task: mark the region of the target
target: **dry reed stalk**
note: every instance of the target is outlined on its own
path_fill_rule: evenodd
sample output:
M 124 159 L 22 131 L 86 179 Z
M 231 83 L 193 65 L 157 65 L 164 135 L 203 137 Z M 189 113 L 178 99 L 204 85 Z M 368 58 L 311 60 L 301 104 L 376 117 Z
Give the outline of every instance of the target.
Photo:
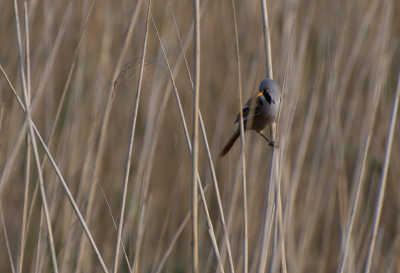
M 376 204 L 373 224 L 373 228 L 367 256 L 365 268 L 364 272 L 367 273 L 371 272 L 372 261 L 377 235 L 383 204 L 386 185 L 391 152 L 392 152 L 392 148 L 394 136 L 394 132 L 397 118 L 398 107 L 400 98 L 400 72 L 399 74 L 398 81 L 394 100 L 393 107 L 388 134 L 384 161 L 382 174 L 381 179 L 379 186 L 377 205 Z
M 285 207 L 283 224 L 285 231 L 285 235 L 289 244 L 294 242 L 294 238 L 292 233 L 293 229 L 288 228 L 292 226 L 292 216 L 294 203 L 300 181 L 300 176 L 304 165 L 304 161 L 309 143 L 319 96 L 316 92 L 311 92 L 308 109 L 301 134 L 296 157 L 294 160 L 294 165 L 291 171 L 291 176 L 288 184 L 287 203 Z M 299 89 L 298 85 L 302 80 L 303 76 L 305 76 L 305 63 L 307 48 L 309 43 L 311 28 L 311 23 L 317 10 L 316 5 L 310 5 L 307 11 L 307 16 L 306 21 L 302 27 L 301 25 L 301 39 L 298 46 L 299 48 L 296 55 L 296 59 L 293 63 L 293 77 L 292 81 L 288 82 L 287 88 L 288 90 Z M 316 87 L 312 89 L 317 91 L 322 83 L 322 78 L 324 67 L 320 62 L 317 76 L 316 77 Z M 294 258 L 288 260 L 289 264 L 295 267 L 296 261 L 296 255 L 292 255 Z
M 209 234 L 213 248 L 215 254 L 219 263 L 219 266 L 223 266 L 222 265 L 218 248 L 213 227 L 209 213 L 204 193 L 200 179 L 199 174 L 197 176 L 197 182 L 205 214 L 208 228 L 207 230 Z M 174 88 L 173 89 L 177 100 L 178 108 L 184 129 L 185 134 L 190 154 L 194 153 L 191 146 L 188 132 L 179 97 L 175 83 L 174 77 L 171 70 L 168 59 L 165 52 L 164 47 L 161 41 L 157 28 L 155 27 L 162 51 L 164 55 L 172 84 Z M 205 135 L 205 130 L 202 122 L 200 109 L 199 112 L 199 120 L 204 137 Z M 188 67 L 186 67 L 190 80 L 192 89 L 193 91 L 193 86 L 189 72 Z M 210 153 L 206 140 L 206 149 L 209 155 Z M 186 59 L 184 54 L 182 55 L 187 65 Z M 150 14 L 153 21 L 154 27 L 155 23 L 151 14 Z M 160 111 L 161 114 L 164 111 Z
M 272 191 L 271 187 L 273 183 L 273 181 L 277 181 L 278 171 L 279 167 L 278 158 L 276 155 L 274 147 L 271 147 L 271 160 L 270 171 L 268 181 L 267 197 L 266 201 L 262 231 L 262 238 L 261 242 L 259 260 L 257 268 L 257 273 L 265 272 L 266 265 L 268 245 L 268 223 L 273 221 L 273 212 L 277 213 L 276 210 L 271 210 L 270 216 L 268 218 L 268 210 L 270 199 L 272 195 Z M 271 48 L 271 44 L 268 21 L 268 16 L 267 5 L 265 0 L 261 0 L 261 5 L 263 25 L 264 42 L 264 46 L 266 61 L 267 74 L 267 78 L 273 79 L 272 63 Z M 271 135 L 271 141 L 274 142 L 275 138 L 276 125 L 272 124 L 270 127 Z M 275 253 L 277 249 L 273 249 L 273 256 Z
M 326 165 L 326 161 L 323 155 L 327 152 L 328 146 L 324 145 L 328 121 L 329 98 L 326 95 L 323 107 L 324 110 L 322 116 L 318 132 L 314 133 L 316 136 L 315 150 L 312 161 L 308 187 L 307 188 L 305 199 L 305 204 L 303 213 L 300 217 L 301 219 L 305 219 L 299 238 L 300 238 L 298 246 L 296 250 L 299 256 L 297 260 L 301 262 L 297 265 L 300 273 L 302 271 L 308 254 L 307 250 L 312 238 L 317 217 L 319 211 L 317 209 L 320 205 L 321 197 L 315 193 L 321 192 L 323 188 L 320 183 L 316 185 L 319 174 L 318 170 L 321 168 L 321 165 Z M 320 77 L 316 78 L 321 80 L 316 82 L 316 88 L 321 87 L 322 83 L 322 75 L 324 75 L 323 71 Z M 316 196 L 315 200 L 311 197 Z
M 29 133 L 32 140 L 32 145 L 34 157 L 39 179 L 39 185 L 42 201 L 43 209 L 45 216 L 46 225 L 48 234 L 48 244 L 50 252 L 52 267 L 54 272 L 58 273 L 58 268 L 56 256 L 55 252 L 54 239 L 51 224 L 50 216 L 47 203 L 43 180 L 43 175 L 40 168 L 40 163 L 39 156 L 33 129 L 33 123 L 31 119 L 30 100 L 28 96 L 27 86 L 26 82 L 25 69 L 23 64 L 22 49 L 22 45 L 19 21 L 18 9 L 16 0 L 14 0 L 14 10 L 16 29 L 18 50 L 19 60 L 19 64 L 21 80 L 22 89 L 25 102 L 26 117 L 28 124 Z
M 233 19 L 234 23 L 236 51 L 237 72 L 238 82 L 238 90 L 239 126 L 240 130 L 241 150 L 241 164 L 242 186 L 242 205 L 243 221 L 242 219 L 243 227 L 243 239 L 242 246 L 243 252 L 242 256 L 243 262 L 243 273 L 247 273 L 249 265 L 248 264 L 248 222 L 247 193 L 246 167 L 245 156 L 245 141 L 244 132 L 243 115 L 242 108 L 243 110 L 242 94 L 241 69 L 239 52 L 239 48 L 238 35 L 236 13 L 234 1 L 232 0 Z
M 205 144 L 208 160 L 211 173 L 212 179 L 213 184 L 216 195 L 221 224 L 222 226 L 225 242 L 227 246 L 227 251 L 229 268 L 231 273 L 234 273 L 233 261 L 231 251 L 225 220 L 222 204 L 219 191 L 218 186 L 215 170 L 209 146 L 202 116 L 200 109 L 199 110 L 199 120 L 204 142 Z M 183 58 L 190 83 L 191 86 L 191 90 L 193 90 L 193 83 L 185 55 L 184 50 L 176 23 L 174 14 L 170 5 L 169 4 L 174 23 L 180 46 Z M 219 266 L 223 266 L 222 258 L 219 258 Z M 185 129 L 185 135 L 187 130 Z
M 41 82 L 46 82 L 51 69 L 54 63 L 54 60 L 56 56 L 63 36 L 65 32 L 65 27 L 67 23 L 72 10 L 71 8 L 67 8 L 66 12 L 63 19 L 62 24 L 59 30 L 55 44 L 51 52 L 50 58 L 46 65 L 46 72 L 40 82 L 40 85 L 37 92 L 35 92 L 35 99 L 32 101 L 31 106 L 32 113 L 35 113 L 35 110 L 43 92 L 44 86 Z M 0 183 L 0 198 L 5 184 L 3 181 L 6 181 L 9 174 L 10 168 L 14 163 L 16 158 L 16 154 L 19 150 L 21 146 L 23 138 L 23 135 L 19 134 L 18 139 L 13 147 L 13 150 L 10 155 L 5 168 L 2 175 Z M 0 68 L 5 78 L 10 87 L 12 86 L 10 81 L 1 65 L 0 64 Z M 12 87 L 12 90 L 20 105 L 24 103 L 19 99 L 17 94 Z M 34 189 L 37 193 L 37 184 Z M 27 88 L 31 85 L 27 83 Z M 25 127 L 20 131 L 25 131 Z M 30 71 L 29 73 L 29 79 L 30 77 Z M 29 225 L 29 219 L 28 221 L 28 227 Z M 27 126 L 26 123 L 24 126 Z
M 64 106 L 64 102 L 74 70 L 78 52 L 83 39 L 83 35 L 85 31 L 90 15 L 94 6 L 95 0 L 93 0 L 91 4 L 90 8 L 87 14 L 78 42 L 77 46 L 75 50 L 73 61 L 71 65 L 66 83 L 64 87 L 60 101 L 58 106 L 57 111 L 53 124 L 46 142 L 46 145 L 49 146 L 54 134 L 56 126 L 59 120 L 62 108 Z M 47 65 L 48 69 L 46 71 L 51 69 L 53 65 L 55 56 L 56 56 L 62 38 L 65 31 L 65 26 L 67 23 L 71 13 L 72 9 L 72 5 L 69 5 L 67 9 L 56 40 L 55 46 L 52 51 L 51 57 Z M 30 222 L 33 211 L 33 205 L 36 199 L 38 190 L 37 184 L 36 184 L 30 207 L 28 219 L 26 225 L 26 229 L 29 229 Z M 43 171 L 47 156 L 43 155 L 41 167 L 42 171 Z M 45 73 L 41 82 L 45 82 L 48 76 L 48 73 Z M 71 241 L 69 239 L 68 243 Z M 41 88 L 38 89 L 41 90 Z
M 63 36 L 64 36 L 66 26 L 72 10 L 71 5 L 67 9 L 60 28 L 57 37 L 55 44 L 51 52 L 51 56 L 47 64 L 46 74 L 45 72 L 35 97 L 36 98 L 31 105 L 31 109 L 32 113 L 34 113 L 37 103 L 43 92 L 44 86 L 43 82 L 46 82 L 51 69 L 54 63 L 55 55 L 56 57 Z M 38 191 L 38 183 L 36 183 L 33 197 L 31 203 L 29 213 L 25 211 L 26 208 L 23 209 L 23 214 L 28 213 L 27 220 L 25 216 L 22 216 L 21 229 L 21 234 L 20 249 L 18 265 L 22 267 L 23 257 L 23 247 L 25 244 L 25 237 L 24 233 L 29 230 L 31 215 L 32 215 L 33 205 L 36 200 L 37 195 Z M 31 86 L 30 80 L 31 76 L 30 70 L 29 45 L 27 9 L 25 6 L 25 34 L 26 66 L 27 90 L 29 101 L 31 100 Z M 18 151 L 19 148 L 22 142 L 18 141 L 14 151 Z M 25 187 L 25 193 L 24 198 L 27 198 L 28 191 L 28 187 Z M 43 169 L 45 156 L 42 162 L 42 171 Z M 25 199 L 22 206 L 27 206 Z M 13 157 L 11 154 L 10 158 L 11 158 L 10 162 L 13 162 Z M 22 230 L 22 226 L 24 226 L 24 230 Z M 30 142 L 27 141 L 29 145 L 30 147 Z M 4 76 L 5 74 L 4 70 L 3 72 Z M 10 81 L 9 84 L 11 86 Z
M 37 241 L 36 248 L 36 252 L 34 265 L 35 265 L 34 269 L 34 273 L 43 271 L 43 256 L 44 248 L 45 246 L 43 237 L 45 232 L 43 226 L 43 220 L 44 216 L 43 212 L 43 208 L 41 208 L 39 223 L 39 228 Z
M 39 85 L 36 90 L 34 95 L 35 95 L 31 104 L 32 113 L 35 113 L 46 86 L 48 83 L 50 75 L 54 67 L 55 61 L 59 51 L 61 44 L 62 40 L 64 37 L 70 19 L 73 12 L 73 4 L 69 3 L 68 7 L 66 9 L 59 29 L 52 49 L 48 60 L 46 64 L 45 70 L 39 82 Z
M 199 103 L 200 81 L 200 0 L 194 0 L 193 3 L 194 31 L 194 77 L 193 100 L 193 106 L 192 123 L 193 127 L 192 132 L 192 155 L 191 178 L 191 221 L 192 239 L 191 246 L 192 250 L 191 257 L 191 273 L 198 273 L 198 211 L 197 200 L 198 190 L 197 186 L 198 168 L 198 129 Z
M 287 268 L 285 240 L 285 233 L 283 224 L 282 199 L 281 187 L 284 164 L 288 147 L 288 141 L 290 140 L 292 124 L 300 94 L 298 89 L 293 90 L 290 95 L 289 106 L 284 108 L 292 109 L 290 115 L 284 121 L 282 126 L 281 124 L 280 111 L 283 106 L 283 97 L 285 96 L 285 92 L 287 88 L 287 83 L 290 77 L 289 74 L 291 69 L 292 49 L 292 40 L 295 23 L 295 18 L 293 22 L 289 40 L 287 57 L 286 62 L 284 76 L 284 80 L 282 86 L 281 100 L 280 107 L 278 110 L 278 117 L 276 123 L 276 127 L 278 128 L 277 133 L 280 143 L 280 148 L 278 155 L 278 176 L 275 185 L 275 192 L 274 201 L 277 212 L 275 215 L 276 230 L 275 231 L 275 237 L 276 239 L 279 233 L 279 240 L 277 248 L 281 250 L 277 255 L 272 257 L 271 270 L 273 271 L 277 270 L 278 264 L 283 272 L 287 272 Z M 279 264 L 274 260 L 279 260 L 279 255 L 281 259 Z
M 23 266 L 24 251 L 25 245 L 27 227 L 26 225 L 27 219 L 28 205 L 29 183 L 30 172 L 31 164 L 31 142 L 30 138 L 29 133 L 26 133 L 26 150 L 25 159 L 24 182 L 24 192 L 22 202 L 21 220 L 20 229 L 19 248 L 17 264 L 17 272 L 22 272 Z M 25 34 L 25 50 L 26 54 L 25 59 L 26 66 L 27 84 L 27 92 L 29 105 L 31 101 L 31 89 L 30 56 L 29 33 L 29 24 L 28 17 L 27 4 L 28 3 L 24 2 L 24 12 Z
M 200 179 L 199 174 L 197 174 L 197 182 L 206 218 L 208 228 L 207 230 L 209 234 L 214 252 L 223 273 L 223 265 L 221 261 L 220 254 L 217 243 L 213 226 L 208 210 L 203 188 Z M 191 146 L 188 132 L 179 97 L 175 83 L 174 77 L 171 70 L 167 57 L 158 32 L 156 27 L 156 32 L 159 39 L 160 43 L 167 65 L 168 69 L 170 73 L 170 77 L 174 90 L 178 105 L 178 108 L 184 129 L 185 134 L 190 154 L 193 154 L 192 146 Z M 217 188 L 216 178 L 211 158 L 209 147 L 207 141 L 205 130 L 201 115 L 200 108 L 199 110 L 198 117 L 200 126 L 202 131 L 205 142 L 207 152 L 213 179 L 214 187 Z M 187 64 L 186 58 L 183 49 L 181 41 L 178 32 L 178 37 L 182 51 L 182 55 L 186 65 L 186 68 L 191 85 L 193 91 L 193 85 Z M 220 213 L 223 216 L 222 206 L 219 206 Z M 219 199 L 219 194 L 217 190 L 217 199 Z M 153 22 L 154 26 L 156 25 L 152 17 Z
M 164 245 L 164 237 L 166 237 L 166 234 L 169 222 L 171 219 L 172 210 L 173 202 L 177 197 L 177 185 L 175 185 L 169 201 L 168 203 L 167 212 L 165 217 L 163 226 L 160 234 L 160 238 L 158 242 L 158 245 L 156 253 L 154 256 L 153 264 L 151 270 L 148 272 L 154 273 L 163 268 L 165 262 L 168 257 L 169 256 L 164 254 L 164 255 L 165 256 L 161 257 L 162 246 Z M 180 224 L 182 225 L 185 221 L 184 228 L 188 222 L 190 215 L 190 210 L 189 210 L 184 221 Z M 163 260 L 164 260 L 164 264 L 159 263 Z M 206 188 L 205 186 L 205 192 L 206 190 L 207 186 Z
M 283 225 L 287 230 L 288 234 L 286 239 L 290 242 L 294 240 L 293 234 L 291 234 L 294 230 L 289 228 L 293 223 L 293 215 L 292 217 L 294 203 L 297 192 L 299 187 L 301 174 L 304 166 L 304 160 L 306 156 L 310 141 L 312 137 L 312 130 L 314 121 L 316 114 L 317 107 L 319 99 L 319 93 L 313 92 L 310 97 L 309 102 L 309 106 L 308 110 L 306 114 L 305 121 L 302 130 L 299 144 L 290 179 L 290 187 L 287 198 L 288 202 L 286 205 L 285 215 L 285 219 Z M 322 75 L 325 73 L 322 65 L 316 78 L 314 90 L 319 90 L 321 86 L 322 82 Z M 291 262 L 296 268 L 296 261 L 291 261 Z
M 54 160 L 39 132 L 34 123 L 30 121 L 34 132 L 38 138 L 41 144 L 55 171 L 61 183 L 72 206 L 91 244 L 102 267 L 105 272 L 107 272 L 106 268 L 99 252 L 97 248 L 85 222 L 79 210 L 65 181 Z M 19 104 L 23 111 L 26 112 L 26 109 L 19 97 L 16 93 L 14 88 L 11 84 L 10 86 L 16 96 L 17 100 L 20 104 Z M 29 122 L 26 120 L 25 124 Z
M 173 248 L 186 225 L 188 224 L 190 219 L 191 211 L 188 211 L 184 219 L 175 233 L 164 255 L 160 261 L 155 271 L 156 273 L 160 273 L 163 269 L 164 265 L 165 265 L 166 261 L 171 253 Z M 204 192 L 207 192 L 208 188 L 208 186 L 207 185 L 204 189 Z M 199 199 L 198 197 L 198 201 L 200 201 Z
M 339 271 L 342 273 L 346 270 L 346 260 L 348 257 L 350 237 L 352 233 L 352 229 L 354 224 L 355 216 L 356 213 L 360 204 L 360 192 L 363 185 L 365 170 L 366 160 L 370 145 L 371 136 L 372 134 L 372 130 L 375 118 L 376 110 L 378 105 L 381 88 L 377 88 L 376 97 L 375 101 L 371 115 L 367 120 L 369 121 L 364 123 L 368 129 L 362 131 L 367 132 L 364 148 L 365 146 L 364 151 L 362 157 L 361 170 L 360 168 L 359 178 L 357 182 L 356 190 L 353 203 L 352 205 L 347 228 L 345 236 L 345 240 L 343 250 L 340 267 Z
M 174 77 L 171 71 L 168 60 L 166 56 L 165 51 L 160 38 L 158 34 L 157 27 L 156 32 L 158 36 L 163 54 L 166 61 L 167 65 L 166 69 L 168 69 L 169 75 L 168 75 L 172 83 L 176 97 L 178 105 L 179 112 L 181 117 L 184 130 L 190 153 L 192 153 L 189 135 L 187 131 L 186 123 L 183 114 L 182 108 L 175 84 Z M 206 215 L 207 224 L 209 228 L 208 230 L 209 234 L 214 250 L 216 256 L 218 261 L 220 261 L 218 248 L 216 242 L 211 220 L 208 211 L 206 203 L 199 176 L 198 177 L 198 185 L 200 192 L 200 196 L 202 200 L 203 207 Z M 163 100 L 163 105 L 160 110 L 158 115 L 156 128 L 159 128 L 164 110 L 166 105 L 166 99 Z M 154 144 L 151 149 L 150 156 L 150 162 L 152 162 L 152 158 L 154 154 L 155 148 Z M 128 68 L 128 69 L 122 78 L 128 77 L 133 73 L 129 70 L 132 68 Z M 170 91 L 169 87 L 165 93 L 166 98 Z M 156 66 L 160 68 L 161 64 L 156 61 Z M 199 113 L 200 124 L 201 122 L 201 113 Z M 152 16 L 151 12 L 150 14 L 151 18 Z M 150 168 L 146 169 L 150 171 Z M 158 137 L 153 137 L 156 139 Z M 158 129 L 155 131 L 158 132 Z M 119 82 L 120 80 L 116 81 Z
M 149 205 L 153 203 L 149 200 L 148 193 L 149 184 L 147 178 L 146 180 L 146 175 L 144 175 L 143 179 L 141 192 L 139 206 L 138 225 L 136 239 L 135 250 L 135 254 L 131 272 L 140 272 L 139 269 L 139 261 L 140 261 L 139 257 L 141 245 L 143 241 L 144 230 L 145 226 L 146 219 L 145 219 L 148 214 L 146 212 Z M 151 1 L 149 1 L 149 13 L 150 11 L 150 7 Z
M 12 252 L 11 250 L 6 228 L 4 219 L 3 210 L 1 202 L 0 203 L 0 213 L 2 225 L 4 236 L 5 241 L 7 249 L 7 253 L 9 257 L 10 262 L 10 266 L 13 273 L 17 272 L 15 268 L 12 256 Z
M 298 30 L 293 39 L 293 54 L 289 80 L 284 72 L 285 62 L 278 61 L 274 67 L 274 80 L 284 82 L 284 111 L 275 136 L 281 148 L 274 151 L 281 167 L 277 172 L 280 182 L 270 185 L 268 213 L 266 271 L 283 270 L 282 264 L 301 272 L 338 272 L 343 251 L 347 250 L 345 272 L 360 272 L 364 270 L 375 207 L 383 162 L 386 134 L 391 110 L 381 95 L 378 120 L 369 138 L 370 148 L 366 154 L 367 132 L 378 86 L 382 80 L 390 91 L 397 82 L 398 44 L 398 5 L 386 1 L 366 3 L 361 0 L 343 3 L 328 0 L 321 2 L 272 2 L 268 5 L 272 55 L 278 60 L 284 59 L 292 22 L 295 17 Z M 29 1 L 29 22 L 32 74 L 32 104 L 39 106 L 30 112 L 35 125 L 45 140 L 55 131 L 47 144 L 57 165 L 52 167 L 38 147 L 45 183 L 59 269 L 64 272 L 100 269 L 90 246 L 79 249 L 79 244 L 85 240 L 80 224 L 68 202 L 52 168 L 58 168 L 82 214 L 86 211 L 93 182 L 103 189 L 103 196 L 96 188 L 90 215 L 90 231 L 106 264 L 111 268 L 115 239 L 115 231 L 104 200 L 110 200 L 108 210 L 117 215 L 122 185 L 113 182 L 123 180 L 124 157 L 119 156 L 128 148 L 129 129 L 124 125 L 133 107 L 122 96 L 135 97 L 129 90 L 131 83 L 121 86 L 113 105 L 105 136 L 103 156 L 98 157 L 98 169 L 94 171 L 98 153 L 99 135 L 111 77 L 124 31 L 135 4 L 97 1 L 73 71 L 68 70 L 92 0 L 76 2 L 68 20 L 68 3 L 56 2 L 38 6 L 39 1 Z M 161 260 L 165 271 L 190 271 L 190 227 L 179 226 L 187 214 L 189 183 L 181 184 L 191 174 L 180 115 L 170 99 L 171 88 L 178 89 L 183 114 L 190 115 L 192 99 L 183 61 L 192 67 L 192 54 L 185 60 L 179 50 L 192 51 L 193 32 L 192 4 L 172 1 L 176 23 L 185 38 L 180 46 L 174 35 L 172 21 L 165 8 L 153 12 L 171 69 L 153 62 L 143 76 L 151 90 L 142 89 L 133 154 L 138 146 L 141 152 L 132 157 L 131 182 L 128 187 L 125 218 L 120 242 L 130 246 L 128 264 L 119 260 L 120 270 L 125 270 L 133 261 L 136 233 L 138 237 L 138 271 L 152 265 L 154 273 Z M 218 261 L 205 228 L 208 222 L 200 209 L 198 224 L 198 262 L 200 272 L 215 272 L 232 265 L 241 271 L 243 265 L 241 165 L 238 144 L 226 161 L 213 164 L 212 157 L 231 128 L 228 117 L 237 112 L 237 97 L 230 95 L 237 86 L 236 71 L 233 24 L 231 2 L 208 1 L 207 8 L 202 1 L 202 57 L 201 86 L 206 92 L 201 94 L 199 121 L 204 140 L 199 142 L 198 186 L 201 178 L 204 185 L 214 184 L 215 189 L 205 195 L 220 255 Z M 28 124 L 15 99 L 7 91 L 7 80 L 0 81 L 0 104 L 4 111 L 0 140 L 1 170 L 0 192 L 9 247 L 1 233 L 0 251 L 12 254 L 14 270 L 51 271 L 51 258 L 47 247 L 45 214 L 41 214 L 38 185 L 23 189 L 25 142 Z M 247 146 L 248 272 L 256 272 L 261 249 L 263 216 L 265 208 L 270 152 L 253 133 L 244 135 L 251 145 Z M 395 130 L 384 201 L 371 262 L 371 271 L 396 272 L 399 266 L 395 256 L 399 246 L 396 184 L 399 156 Z M 262 12 L 254 3 L 235 2 L 238 38 L 240 49 L 243 95 L 246 98 L 264 73 L 263 37 L 256 34 L 263 29 L 258 22 Z M 1 62 L 16 89 L 20 89 L 15 41 L 6 39 L 0 46 Z M 15 36 L 10 3 L 0 1 L 2 33 L 7 37 Z M 149 29 L 148 55 L 165 63 L 155 32 Z M 360 172 L 365 172 L 354 217 L 353 232 L 346 239 L 352 205 L 355 201 Z M 136 36 L 132 35 L 132 43 L 128 50 L 127 59 L 140 55 Z M 149 183 L 150 199 L 140 199 L 141 183 Z M 0 270 L 11 271 L 9 258 L 5 254 L 0 261 Z M 143 12 L 133 28 L 141 33 L 145 22 Z M 25 202 L 29 206 L 25 225 L 20 215 Z M 28 62 L 24 53 L 26 83 L 29 98 Z M 294 116 L 291 112 L 296 100 L 296 91 L 300 94 Z M 231 249 L 233 262 L 229 265 L 228 243 Z M 393 95 L 389 91 L 387 98 L 391 102 Z M 173 75 L 176 87 L 168 78 Z M 43 95 L 35 96 L 39 87 Z M 217 190 L 222 196 L 214 199 Z M 31 177 L 37 171 L 30 169 Z
M 362 136 L 365 136 L 364 147 L 364 151 L 361 155 L 359 167 L 356 169 L 358 172 L 358 178 L 356 182 L 355 192 L 347 226 L 339 271 L 341 273 L 346 272 L 346 263 L 350 254 L 351 256 L 350 245 L 350 239 L 353 234 L 353 228 L 356 214 L 361 202 L 360 193 L 361 195 L 361 190 L 364 186 L 366 162 L 367 156 L 369 151 L 371 138 L 376 116 L 377 109 L 381 92 L 384 87 L 384 83 L 386 67 L 385 60 L 381 60 L 381 73 L 374 73 L 376 76 L 376 84 L 374 98 L 372 108 L 364 124 L 362 132 Z M 390 18 L 384 21 L 382 33 L 383 39 L 377 40 L 375 48 L 379 48 L 386 49 L 386 45 L 388 40 L 388 29 Z
M 105 139 L 111 110 L 113 103 L 115 92 L 115 86 L 114 82 L 110 82 L 109 89 L 107 96 L 107 100 L 106 105 L 104 109 L 102 120 L 100 125 L 99 134 L 98 144 L 96 148 L 94 159 L 95 160 L 94 167 L 94 172 L 96 175 L 99 171 L 101 160 L 102 160 L 105 147 Z M 144 1 L 137 1 L 130 18 L 130 21 L 126 29 L 123 42 L 122 42 L 118 57 L 116 61 L 111 79 L 116 79 L 118 75 L 127 51 L 129 43 L 131 40 L 134 27 L 139 14 L 140 9 Z M 91 218 L 95 197 L 96 197 L 95 192 L 96 183 L 91 183 L 89 192 L 89 196 L 88 203 L 85 216 L 85 221 L 89 222 Z M 82 263 L 83 264 L 85 255 L 84 250 L 86 244 L 85 240 L 80 240 L 78 251 L 78 261 L 76 267 L 78 272 L 80 272 Z
M 146 48 L 148 32 L 148 25 L 150 14 L 151 0 L 150 0 L 148 6 L 147 16 L 145 30 L 143 45 L 142 54 L 142 59 L 139 73 L 139 77 L 134 107 L 134 114 L 133 112 L 131 131 L 129 144 L 127 158 L 125 166 L 125 171 L 124 178 L 122 195 L 120 207 L 120 214 L 118 223 L 117 234 L 117 238 L 115 242 L 115 251 L 114 256 L 113 267 L 112 272 L 116 273 L 118 268 L 119 248 L 120 243 L 121 239 L 125 208 L 126 198 L 129 176 L 133 144 L 135 132 L 137 117 L 139 102 L 140 95 L 142 82 L 144 63 L 144 59 L 146 54 Z M 132 267 L 135 273 L 138 265 L 137 263 L 137 259 L 135 258 L 134 266 Z M 139 249 L 136 249 L 136 255 L 139 256 Z

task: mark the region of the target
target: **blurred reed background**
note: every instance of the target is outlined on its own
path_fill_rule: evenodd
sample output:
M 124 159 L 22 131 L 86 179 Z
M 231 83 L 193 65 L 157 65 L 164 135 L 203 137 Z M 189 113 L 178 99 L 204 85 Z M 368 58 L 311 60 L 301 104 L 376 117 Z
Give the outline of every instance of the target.
M 343 272 L 363 272 L 369 260 L 372 272 L 400 272 L 400 185 L 400 125 L 395 129 L 386 183 L 382 179 L 400 60 L 400 2 L 390 0 L 267 1 L 274 77 L 284 90 L 277 135 L 280 184 L 281 217 L 274 218 L 268 244 L 266 272 L 281 272 L 286 266 L 288 272 L 339 272 L 344 251 L 346 260 Z M 85 220 L 107 268 L 112 267 L 126 160 L 147 16 L 147 6 L 145 1 L 32 1 L 26 4 L 29 30 L 29 54 L 25 53 L 24 3 L 18 0 L 23 56 L 29 55 L 28 90 L 31 90 L 31 117 L 45 142 L 50 138 L 48 148 Z M 152 1 L 150 9 L 155 22 L 149 21 L 146 58 L 135 133 L 122 237 L 126 255 L 120 252 L 119 271 L 126 272 L 132 266 L 136 254 L 136 272 L 190 272 L 191 238 L 189 215 L 191 160 L 171 80 L 173 74 L 189 133 L 192 129 L 192 91 L 171 10 L 174 14 L 190 72 L 193 72 L 193 1 Z M 51 272 L 53 267 L 47 242 L 48 234 L 37 184 L 38 173 L 27 137 L 24 114 L 4 76 L 5 72 L 22 101 L 22 93 L 13 1 L 0 1 L 0 63 L 4 72 L 0 77 L 0 198 L 1 205 L 0 246 L 0 272 L 20 271 L 27 272 Z M 235 272 L 243 272 L 243 231 L 239 140 L 227 156 L 218 161 L 216 157 L 237 126 L 233 124 L 239 108 L 235 32 L 231 1 L 205 1 L 201 1 L 201 47 L 200 108 L 219 186 Z M 53 167 L 38 143 L 39 158 L 43 165 L 43 178 L 53 234 L 57 262 L 60 272 L 101 272 L 101 267 Z M 272 151 L 264 139 L 254 132 L 245 132 L 245 150 L 248 211 L 249 271 L 257 273 Z M 243 97 L 244 102 L 258 91 L 259 84 L 266 76 L 262 18 L 260 1 L 237 1 L 236 6 Z M 199 145 L 199 172 L 225 272 L 230 272 L 220 217 L 204 142 L 200 132 Z M 203 207 L 199 203 L 199 272 L 221 272 L 208 233 Z M 385 192 L 373 255 L 368 254 L 381 184 Z M 361 181 L 351 234 L 346 244 L 346 235 L 359 181 Z M 159 33 L 171 70 L 167 66 L 155 28 Z M 275 199 L 269 199 L 268 208 L 273 211 Z M 273 197 L 277 191 L 274 182 L 270 191 Z

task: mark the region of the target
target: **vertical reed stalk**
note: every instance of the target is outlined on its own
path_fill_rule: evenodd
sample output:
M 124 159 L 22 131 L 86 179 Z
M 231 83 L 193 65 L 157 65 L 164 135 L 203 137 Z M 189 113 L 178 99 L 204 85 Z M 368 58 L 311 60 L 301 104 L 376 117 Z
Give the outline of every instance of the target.
M 198 170 L 198 146 L 199 104 L 200 78 L 200 0 L 193 0 L 194 16 L 194 78 L 193 101 L 193 115 L 192 122 L 193 126 L 192 133 L 192 156 L 191 179 L 191 212 L 192 234 L 192 241 L 191 245 L 192 249 L 191 265 L 192 273 L 198 273 L 198 206 L 197 202 L 198 188 L 197 182 Z
M 125 170 L 122 195 L 120 207 L 120 214 L 118 224 L 117 233 L 117 237 L 115 241 L 115 248 L 113 266 L 112 272 L 115 273 L 117 272 L 118 266 L 119 248 L 121 239 L 124 216 L 125 207 L 130 168 L 134 138 L 136 125 L 139 102 L 140 95 L 143 75 L 143 71 L 145 62 L 144 61 L 146 52 L 146 48 L 148 32 L 148 25 L 150 13 L 151 0 L 149 2 L 146 21 L 144 39 L 142 51 L 142 57 L 140 67 L 139 77 L 136 96 L 135 100 L 133 117 L 132 118 L 132 122 L 128 152 L 125 166 Z M 135 266 L 133 268 L 133 270 L 137 269 L 137 259 L 135 257 Z M 138 257 L 138 249 L 136 249 L 136 254 Z
M 377 204 L 375 209 L 375 213 L 373 223 L 373 227 L 372 234 L 369 246 L 364 273 L 369 273 L 371 270 L 372 261 L 377 235 L 383 204 L 386 186 L 388 171 L 390 160 L 390 155 L 391 155 L 394 136 L 394 132 L 396 123 L 400 96 L 400 73 L 399 73 L 396 91 L 391 118 L 390 125 L 388 133 L 386 150 L 381 179 L 379 188 Z

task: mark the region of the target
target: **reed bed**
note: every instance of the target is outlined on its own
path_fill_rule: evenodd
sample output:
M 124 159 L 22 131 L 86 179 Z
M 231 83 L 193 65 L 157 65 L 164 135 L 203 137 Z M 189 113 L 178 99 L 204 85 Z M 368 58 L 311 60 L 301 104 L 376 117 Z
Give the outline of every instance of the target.
M 0 4 L 0 207 L 0 272 L 343 272 L 400 272 L 400 266 L 400 136 L 398 107 L 400 92 L 400 2 L 391 0 L 317 1 L 100 1 L 31 1 L 0 1 Z M 260 82 L 271 76 L 282 88 L 281 107 L 278 122 L 270 132 L 277 145 L 274 149 L 255 132 L 246 132 L 226 156 L 218 161 L 217 155 L 238 125 L 233 123 L 244 102 L 257 92 Z

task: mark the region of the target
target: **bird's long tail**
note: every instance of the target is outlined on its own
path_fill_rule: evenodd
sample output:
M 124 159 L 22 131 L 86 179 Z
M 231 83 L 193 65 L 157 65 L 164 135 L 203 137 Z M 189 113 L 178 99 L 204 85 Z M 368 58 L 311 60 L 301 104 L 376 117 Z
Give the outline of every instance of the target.
M 226 144 L 221 152 L 218 157 L 218 161 L 220 159 L 228 153 L 234 144 L 237 139 L 240 135 L 240 132 L 239 127 L 230 139 Z

